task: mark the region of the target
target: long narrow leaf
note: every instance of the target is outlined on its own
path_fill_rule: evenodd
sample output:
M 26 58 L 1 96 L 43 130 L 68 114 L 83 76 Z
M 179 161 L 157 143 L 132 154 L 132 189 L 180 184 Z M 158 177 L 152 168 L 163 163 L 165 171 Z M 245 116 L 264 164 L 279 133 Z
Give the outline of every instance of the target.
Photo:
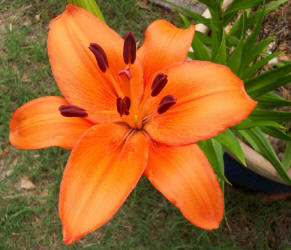
M 243 48 L 244 40 L 244 33 L 242 33 L 238 44 L 230 55 L 228 60 L 227 64 L 236 75 L 238 75 L 242 59 Z M 242 19 L 241 24 L 242 24 L 242 28 L 244 31 L 244 26 L 245 12 L 244 13 L 240 19 Z
M 252 97 L 255 98 L 272 90 L 274 90 L 291 82 L 291 74 L 287 75 L 287 76 L 280 78 L 277 80 L 273 82 L 267 81 L 263 83 L 265 84 L 260 85 L 257 82 L 253 88 L 247 89 L 248 94 Z
M 199 37 L 199 36 L 195 35 L 192 43 L 192 47 L 194 51 L 193 54 L 192 52 L 193 57 L 191 56 L 192 59 L 201 60 L 210 61 L 210 52 L 208 48 L 202 43 Z
M 264 94 L 285 84 L 289 83 L 291 78 L 289 73 L 291 72 L 291 63 L 288 63 L 284 65 L 268 71 L 256 77 L 249 79 L 245 82 L 245 86 L 248 93 L 253 97 L 259 96 Z
M 246 166 L 246 164 L 243 152 L 241 148 L 240 144 L 238 140 L 229 128 L 216 136 L 215 139 L 223 145 L 239 159 L 242 164 Z
M 207 157 L 210 164 L 213 168 L 216 174 L 222 179 L 228 182 L 228 181 L 224 174 L 224 169 L 223 150 L 222 145 L 213 139 L 209 139 L 207 140 L 206 140 L 198 142 L 199 147 L 200 147 Z
M 287 2 L 289 0 L 279 0 L 275 1 L 271 1 L 268 5 L 267 4 L 264 12 L 264 16 L 271 12 L 271 11 L 275 9 L 279 6 Z M 258 11 L 253 12 L 248 19 L 246 24 L 246 28 L 248 29 L 252 27 L 256 21 L 260 13 L 260 10 L 256 10 Z
M 197 13 L 190 11 L 190 10 L 179 5 L 174 3 L 167 0 L 162 0 L 165 2 L 179 9 L 187 15 L 193 18 L 199 22 L 197 23 L 201 23 L 209 27 L 210 29 L 210 20 Z
M 239 132 L 248 142 L 252 147 L 266 159 L 271 162 L 274 167 L 282 178 L 286 181 L 291 184 L 291 180 L 282 165 L 273 148 L 263 133 L 259 128 L 251 128 L 253 129 L 243 130 L 239 131 Z
M 210 45 L 211 43 L 211 38 L 207 35 L 199 31 L 195 31 L 195 36 L 193 37 L 198 36 L 199 36 L 199 39 L 206 45 Z
M 247 57 L 243 60 L 243 63 L 242 68 L 244 72 L 245 69 L 249 68 L 249 64 L 255 60 L 256 58 L 260 56 L 262 52 L 268 44 L 272 42 L 273 41 L 275 37 L 273 36 L 274 37 L 269 37 L 261 41 L 255 45 L 253 47 L 249 48 L 249 52 L 246 56 L 245 54 L 243 55 Z M 242 74 L 244 73 L 242 71 L 241 76 L 244 75 Z
M 257 127 L 265 127 L 265 126 L 278 128 L 280 129 L 284 128 L 283 126 L 278 123 L 274 121 L 268 120 L 262 120 L 264 121 L 259 120 L 253 121 L 249 118 L 247 118 L 247 119 L 232 127 L 230 128 L 237 130 L 242 130 Z
M 291 143 L 289 142 L 285 150 L 282 160 L 282 164 L 285 170 L 288 170 L 291 166 Z
M 73 4 L 85 9 L 86 10 L 90 12 L 104 22 L 105 22 L 105 20 L 100 9 L 95 0 L 68 0 L 69 5 L 70 4 Z
M 240 17 L 236 19 L 230 30 L 228 35 L 231 36 L 236 36 L 237 38 L 244 37 L 245 35 L 245 30 L 246 32 L 245 26 L 246 28 L 247 13 L 245 10 L 240 16 Z
M 291 121 L 291 112 L 280 111 L 268 110 L 260 110 L 256 109 L 251 113 L 252 114 L 248 117 L 253 120 L 267 121 L 269 120 L 277 122 L 287 122 Z
M 222 37 L 222 38 L 220 46 L 217 52 L 215 58 L 214 56 L 213 62 L 215 62 L 221 64 L 226 65 L 226 50 L 225 37 L 225 33 L 223 30 Z
M 221 42 L 219 38 L 219 33 L 216 26 L 213 21 L 212 19 L 211 22 L 211 48 L 212 50 L 211 61 L 213 61 L 217 54 L 218 53 L 219 47 L 221 43 Z
M 241 76 L 246 67 L 248 66 L 249 62 L 249 58 L 253 56 L 252 53 L 253 53 L 251 48 L 253 48 L 256 41 L 259 33 L 261 29 L 264 15 L 264 9 L 262 9 L 259 17 L 254 28 L 251 33 L 248 37 L 246 41 L 243 46 L 243 54 L 242 61 L 241 63 L 239 76 Z
M 283 52 L 277 52 L 273 54 L 271 54 L 258 61 L 252 65 L 246 68 L 241 74 L 241 79 L 246 80 L 249 78 L 257 71 L 265 65 L 271 60 L 285 53 Z
M 262 128 L 261 128 L 263 132 L 273 137 L 288 141 L 291 141 L 291 136 L 288 135 L 283 131 L 277 128 L 271 127 L 264 127 Z
M 264 0 L 234 0 L 227 10 L 224 13 L 223 18 L 223 22 L 224 26 L 228 24 L 233 18 L 238 11 L 240 10 L 252 8 L 264 3 Z
M 188 28 L 191 24 L 187 17 L 185 16 L 181 13 L 179 13 L 179 15 L 184 23 L 185 28 Z
M 291 106 L 291 101 L 283 98 L 273 92 L 269 92 L 265 94 L 260 96 L 257 98 L 256 99 L 258 102 L 259 107 L 264 108 L 272 108 L 286 106 Z
M 264 0 L 234 0 L 227 10 L 225 11 L 224 15 L 228 15 L 229 13 L 236 12 L 240 10 L 245 9 L 252 8 L 264 3 Z

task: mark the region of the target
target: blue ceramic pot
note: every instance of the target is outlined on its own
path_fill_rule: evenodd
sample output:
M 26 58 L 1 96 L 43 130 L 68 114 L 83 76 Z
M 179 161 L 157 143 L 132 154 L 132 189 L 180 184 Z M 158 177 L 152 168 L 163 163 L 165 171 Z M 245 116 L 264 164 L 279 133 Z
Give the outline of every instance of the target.
M 291 192 L 291 186 L 286 185 L 273 181 L 262 176 L 250 170 L 238 162 L 228 155 L 224 153 L 225 170 L 225 174 L 228 180 L 233 184 L 241 187 L 248 190 L 263 192 L 268 193 L 284 193 Z

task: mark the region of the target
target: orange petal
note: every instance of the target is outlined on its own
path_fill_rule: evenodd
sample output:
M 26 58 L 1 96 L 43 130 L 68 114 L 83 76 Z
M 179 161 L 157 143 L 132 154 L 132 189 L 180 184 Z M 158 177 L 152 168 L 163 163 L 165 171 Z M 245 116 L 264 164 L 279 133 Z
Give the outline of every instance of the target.
M 59 211 L 63 226 L 63 235 L 65 244 L 69 244 L 106 223 L 116 212 L 126 199 L 137 183 L 143 172 L 147 163 L 148 153 L 148 141 L 144 135 L 138 132 L 133 134 L 126 126 L 122 126 L 115 124 L 103 124 L 92 127 L 82 138 L 73 150 L 67 164 L 61 186 L 60 192 Z
M 105 122 L 117 120 L 119 116 L 116 110 L 116 95 L 112 85 L 112 80 L 108 79 L 109 71 L 117 77 L 119 71 L 124 65 L 122 54 L 123 44 L 123 40 L 120 36 L 101 21 L 90 13 L 74 5 L 68 5 L 65 11 L 50 23 L 50 29 L 48 37 L 48 53 L 53 74 L 61 91 L 65 97 L 70 103 L 86 109 L 89 115 L 88 117 L 91 121 L 98 122 Z M 101 72 L 93 54 L 88 48 L 90 43 L 97 43 L 102 47 L 107 55 L 109 63 L 109 68 L 106 73 Z M 116 114 L 97 114 L 101 110 L 116 111 Z
M 168 65 L 170 65 L 176 62 L 181 62 L 186 60 L 187 54 L 191 44 L 195 29 L 193 24 L 187 29 L 181 29 L 164 20 L 157 20 L 150 25 L 147 29 L 145 33 L 145 39 L 144 43 L 138 51 L 137 55 L 141 59 L 144 70 L 144 79 L 147 81 L 152 74 Z
M 53 146 L 58 146 L 66 148 L 72 148 L 77 141 L 85 131 L 91 127 L 92 123 L 83 118 L 71 117 L 63 117 L 60 113 L 58 109 L 61 105 L 68 104 L 64 97 L 48 96 L 35 99 L 18 108 L 12 116 L 10 122 L 10 141 L 14 146 L 25 149 L 36 149 Z
M 214 136 L 228 127 L 232 126 L 246 118 L 254 108 L 256 104 L 246 93 L 244 87 L 243 82 L 235 75 L 231 71 L 228 67 L 208 62 L 195 61 L 183 63 L 161 71 L 168 75 L 168 83 L 158 97 L 148 99 L 144 106 L 144 117 L 155 112 L 150 120 L 146 123 L 145 128 L 148 133 L 157 141 L 170 145 L 185 145 L 209 138 Z M 160 100 L 167 95 L 173 95 L 177 100 L 176 104 L 163 114 L 157 114 L 156 111 Z
M 145 172 L 146 175 L 153 185 L 170 201 L 179 208 L 182 214 L 193 224 L 201 228 L 210 230 L 218 227 L 223 215 L 223 196 L 220 186 L 212 169 L 203 153 L 197 145 L 192 145 L 188 146 L 177 147 L 163 146 L 153 146 L 149 154 L 149 162 Z

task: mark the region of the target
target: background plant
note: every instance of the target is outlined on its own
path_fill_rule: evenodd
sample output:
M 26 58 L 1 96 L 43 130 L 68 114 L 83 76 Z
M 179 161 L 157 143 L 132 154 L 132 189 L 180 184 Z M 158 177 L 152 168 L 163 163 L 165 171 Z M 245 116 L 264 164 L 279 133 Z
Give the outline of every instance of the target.
M 262 0 L 250 1 L 234 0 L 226 10 L 222 10 L 223 0 L 199 0 L 207 6 L 211 14 L 211 18 L 206 18 L 199 14 L 165 0 L 165 2 L 175 6 L 178 10 L 182 12 L 181 17 L 186 27 L 191 24 L 187 16 L 195 20 L 195 23 L 201 23 L 207 26 L 210 30 L 210 35 L 196 31 L 192 44 L 193 52 L 189 52 L 189 57 L 193 59 L 210 61 L 228 66 L 244 82 L 247 93 L 259 103 L 256 108 L 246 120 L 230 128 L 211 139 L 199 143 L 215 170 L 218 176 L 225 180 L 224 172 L 223 153 L 227 149 L 239 159 L 242 164 L 246 165 L 244 155 L 238 140 L 245 140 L 260 154 L 271 163 L 285 182 L 291 184 L 291 180 L 286 171 L 291 167 L 290 144 L 291 137 L 287 134 L 288 127 L 284 126 L 286 123 L 291 121 L 291 112 L 275 110 L 284 106 L 291 106 L 291 101 L 285 99 L 273 91 L 279 87 L 290 83 L 291 75 L 291 63 L 287 61 L 276 64 L 274 68 L 263 73 L 258 73 L 269 61 L 284 53 L 280 52 L 269 54 L 266 47 L 273 41 L 275 37 L 269 37 L 258 42 L 258 37 L 265 16 L 280 5 L 288 1 L 287 0 L 267 1 Z M 271 144 L 265 134 L 275 137 L 287 142 L 287 146 L 282 161 L 277 156 Z M 227 33 L 226 27 L 231 27 Z

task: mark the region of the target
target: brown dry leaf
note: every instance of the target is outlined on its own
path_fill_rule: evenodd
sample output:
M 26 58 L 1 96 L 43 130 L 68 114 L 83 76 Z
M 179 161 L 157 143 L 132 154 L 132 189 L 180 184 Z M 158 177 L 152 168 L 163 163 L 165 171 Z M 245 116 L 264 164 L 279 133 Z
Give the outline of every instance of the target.
M 20 184 L 20 188 L 23 189 L 29 190 L 34 189 L 37 187 L 31 182 L 27 176 L 25 176 L 21 178 Z
M 24 82 L 26 82 L 30 81 L 30 80 L 27 74 L 25 72 L 22 76 L 21 80 Z
M 47 197 L 48 195 L 48 190 L 44 190 L 41 194 L 41 197 Z
M 136 4 L 139 8 L 149 10 L 150 11 L 151 10 L 150 7 L 149 7 L 147 2 L 145 1 L 138 1 Z
M 279 61 L 291 61 L 291 56 L 286 54 L 285 54 L 278 56 Z

